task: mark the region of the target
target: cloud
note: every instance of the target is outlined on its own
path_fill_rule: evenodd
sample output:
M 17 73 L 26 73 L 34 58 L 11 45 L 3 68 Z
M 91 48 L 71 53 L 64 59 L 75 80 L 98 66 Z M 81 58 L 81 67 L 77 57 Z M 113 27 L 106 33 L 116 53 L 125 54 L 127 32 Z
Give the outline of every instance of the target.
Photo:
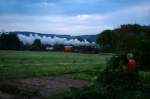
M 134 6 L 130 6 L 123 9 L 119 9 L 119 7 L 117 10 L 105 13 L 81 13 L 83 14 L 79 13 L 74 15 L 66 14 L 61 14 L 41 15 L 22 15 L 14 14 L 0 15 L 0 29 L 3 30 L 3 29 L 7 31 L 29 31 L 45 33 L 67 34 L 75 35 L 90 34 L 96 34 L 101 32 L 102 30 L 107 29 L 111 29 L 120 25 L 121 24 L 136 23 L 141 24 L 145 24 L 145 25 L 149 24 L 150 13 L 150 8 L 149 4 L 141 4 Z M 38 4 L 43 4 L 40 6 L 52 6 L 56 7 L 58 4 L 55 2 L 48 2 L 45 0 L 43 1 L 39 0 L 40 2 L 33 3 L 38 6 L 40 5 Z M 78 2 L 80 2 L 82 4 L 85 2 L 75 1 Z M 69 2 L 75 2 L 74 0 L 73 0 Z M 58 11 L 57 9 L 56 12 Z M 99 0 L 95 0 L 97 1 Z
M 130 7 L 123 9 L 118 10 L 107 14 L 105 14 L 105 24 L 109 24 L 109 23 L 114 26 L 115 25 L 126 24 L 131 23 L 135 24 L 133 23 L 149 25 L 150 15 L 150 8 L 149 4 L 144 4 L 142 5 L 138 5 Z
M 68 34 L 66 33 L 73 35 L 86 34 L 90 34 L 91 32 L 96 34 L 99 30 L 99 26 L 96 26 L 95 22 L 103 20 L 103 17 L 98 15 L 82 15 L 72 16 L 68 16 L 64 15 L 66 16 L 4 16 L 0 18 L 1 23 L 0 24 L 0 28 L 3 29 L 13 31 L 32 31 L 37 32 L 54 33 L 61 33 Z M 94 24 L 92 23 L 93 21 L 94 23 Z

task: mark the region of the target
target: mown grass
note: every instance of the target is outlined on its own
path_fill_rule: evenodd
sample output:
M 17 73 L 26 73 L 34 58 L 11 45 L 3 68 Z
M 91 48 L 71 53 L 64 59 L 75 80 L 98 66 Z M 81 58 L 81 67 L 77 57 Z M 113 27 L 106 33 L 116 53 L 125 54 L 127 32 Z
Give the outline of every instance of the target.
M 42 52 L 24 51 L 0 51 L 0 79 L 10 79 L 27 78 L 39 76 L 43 76 L 58 75 L 66 74 L 70 73 L 86 71 L 99 70 L 103 68 L 106 61 L 111 55 L 112 54 L 86 54 L 74 53 L 56 52 Z

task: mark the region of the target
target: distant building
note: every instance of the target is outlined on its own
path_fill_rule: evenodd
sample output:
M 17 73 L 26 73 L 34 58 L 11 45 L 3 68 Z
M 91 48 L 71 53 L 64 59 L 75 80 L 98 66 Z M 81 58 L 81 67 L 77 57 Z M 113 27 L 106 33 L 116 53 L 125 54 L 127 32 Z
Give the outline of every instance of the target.
M 50 47 L 48 45 L 45 49 L 48 51 L 50 51 L 54 50 L 54 47 Z
M 72 52 L 73 50 L 73 46 L 64 46 L 64 51 L 67 52 Z

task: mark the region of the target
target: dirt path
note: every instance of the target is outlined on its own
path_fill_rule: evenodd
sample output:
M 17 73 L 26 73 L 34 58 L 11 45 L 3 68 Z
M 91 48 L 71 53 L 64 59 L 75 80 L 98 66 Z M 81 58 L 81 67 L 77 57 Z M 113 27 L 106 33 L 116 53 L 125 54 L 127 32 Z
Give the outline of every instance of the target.
M 22 99 L 41 99 L 52 96 L 57 94 L 62 93 L 70 87 L 80 87 L 85 85 L 89 85 L 91 83 L 86 81 L 80 80 L 74 80 L 67 78 L 63 76 L 51 76 L 49 77 L 41 77 L 29 79 L 15 80 L 0 81 L 0 99 L 16 99 L 16 95 L 20 94 L 19 95 L 18 97 Z M 29 94 L 28 98 L 24 98 Z M 14 90 L 20 90 L 18 91 L 14 92 L 16 91 Z M 8 87 L 10 88 L 7 88 Z

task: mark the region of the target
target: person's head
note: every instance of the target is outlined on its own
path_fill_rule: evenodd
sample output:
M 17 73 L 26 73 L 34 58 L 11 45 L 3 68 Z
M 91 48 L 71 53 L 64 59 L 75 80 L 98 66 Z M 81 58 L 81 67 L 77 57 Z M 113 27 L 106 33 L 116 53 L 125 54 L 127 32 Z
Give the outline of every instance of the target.
M 133 59 L 134 57 L 135 56 L 131 53 L 128 53 L 127 56 L 128 61 L 129 59 Z

